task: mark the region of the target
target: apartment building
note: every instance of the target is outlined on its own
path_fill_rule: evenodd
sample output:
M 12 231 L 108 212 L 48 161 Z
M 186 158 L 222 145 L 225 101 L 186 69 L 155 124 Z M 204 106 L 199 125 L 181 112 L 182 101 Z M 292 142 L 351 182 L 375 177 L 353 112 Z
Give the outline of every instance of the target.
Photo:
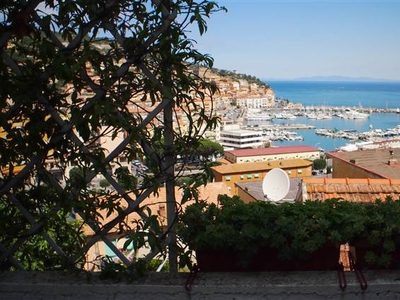
M 274 106 L 275 98 L 273 95 L 267 95 L 269 94 L 258 97 L 250 97 L 240 98 L 236 99 L 236 105 L 239 106 L 243 106 L 252 109 L 258 109 L 272 107 Z
M 262 131 L 242 130 L 223 130 L 220 134 L 220 144 L 226 148 L 244 149 L 251 148 L 260 148 L 263 144 Z
M 227 151 L 226 150 L 224 156 L 227 161 L 233 163 L 263 162 L 267 161 L 295 159 L 314 160 L 320 158 L 322 153 L 318 148 L 307 146 L 283 146 L 281 147 L 258 148 L 256 149 L 238 149 Z
M 215 182 L 224 182 L 231 190 L 233 194 L 238 195 L 238 188 L 235 183 L 258 181 L 261 182 L 267 173 L 274 168 L 279 168 L 283 170 L 287 173 L 289 178 L 300 178 L 310 176 L 312 175 L 312 167 L 313 163 L 310 161 L 302 159 L 293 159 L 291 160 L 263 162 L 254 162 L 242 164 L 229 164 L 212 167 L 212 171 L 215 178 Z

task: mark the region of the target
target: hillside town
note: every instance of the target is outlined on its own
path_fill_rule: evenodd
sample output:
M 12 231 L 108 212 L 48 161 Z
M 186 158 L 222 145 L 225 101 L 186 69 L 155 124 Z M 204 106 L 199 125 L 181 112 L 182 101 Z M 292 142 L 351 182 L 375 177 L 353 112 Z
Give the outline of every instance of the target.
M 218 203 L 218 195 L 238 196 L 246 203 L 258 201 L 272 201 L 293 203 L 306 201 L 310 199 L 322 201 L 333 198 L 341 198 L 363 203 L 373 201 L 377 198 L 396 197 L 398 188 L 397 179 L 400 179 L 400 151 L 397 151 L 399 143 L 396 138 L 399 134 L 399 129 L 395 128 L 388 134 L 378 131 L 374 133 L 380 140 L 375 142 L 361 143 L 350 151 L 338 151 L 326 153 L 322 149 L 311 146 L 292 146 L 270 147 L 272 141 L 286 139 L 302 139 L 291 130 L 301 128 L 311 128 L 301 124 L 291 126 L 275 126 L 270 124 L 270 119 L 293 118 L 302 114 L 310 118 L 334 117 L 345 118 L 365 118 L 369 111 L 355 111 L 349 108 L 305 107 L 300 103 L 294 104 L 287 100 L 277 99 L 273 90 L 265 83 L 254 77 L 230 71 L 198 67 L 193 69 L 194 74 L 217 86 L 217 93 L 212 97 L 205 97 L 203 105 L 210 115 L 217 115 L 220 121 L 213 131 L 205 131 L 203 137 L 221 145 L 224 150 L 222 156 L 204 157 L 191 154 L 189 159 L 180 162 L 176 171 L 177 176 L 189 177 L 200 172 L 201 165 L 210 160 L 216 162 L 216 166 L 211 167 L 214 179 L 205 186 L 199 187 L 199 197 L 210 203 Z M 133 161 L 126 159 L 121 152 L 110 164 L 110 174 L 115 174 L 123 167 L 136 177 L 139 186 L 144 178 L 152 175 L 145 157 L 139 157 Z M 100 268 L 99 258 L 106 256 L 117 261 L 119 256 L 106 243 L 99 241 L 86 253 L 87 269 Z M 167 226 L 167 211 L 165 203 L 166 192 L 165 187 L 159 187 L 157 194 L 151 194 L 142 202 L 142 206 L 152 207 L 163 226 Z M 276 169 L 282 170 L 287 176 L 284 195 L 274 198 L 265 189 L 265 181 L 269 172 Z M 129 112 L 145 120 L 153 111 L 154 107 L 142 101 L 144 95 L 138 94 L 128 105 Z M 96 144 L 109 154 L 125 140 L 126 134 L 122 131 L 115 135 L 102 134 Z M 50 156 L 46 161 L 46 168 L 62 183 L 74 169 L 74 165 L 68 165 L 65 170 L 60 170 Z M 111 194 L 115 191 L 113 186 L 108 184 L 106 179 L 98 173 L 89 184 L 90 189 L 103 189 Z M 177 108 L 174 129 L 184 134 L 189 130 L 189 123 L 184 114 Z M 110 231 L 109 236 L 116 248 L 122 249 L 127 239 L 115 231 Z M 313 128 L 320 135 L 352 136 L 353 132 L 341 132 Z M 107 214 L 103 208 L 98 212 L 102 217 L 104 224 L 112 220 L 115 214 Z M 84 226 L 86 237 L 94 237 L 96 233 L 90 226 Z M 88 90 L 81 93 L 82 99 L 89 99 L 95 95 Z M 24 128 L 27 124 L 23 120 L 12 125 L 18 128 Z M 17 174 L 23 169 L 24 165 L 14 167 L 13 171 Z M 135 222 L 135 216 L 130 215 L 125 222 Z M 7 138 L 7 131 L 0 131 L 2 140 Z M 180 186 L 175 186 L 175 194 L 180 195 Z M 146 255 L 148 251 L 134 253 L 137 256 Z M 315 161 L 324 161 L 321 168 Z M 3 168 L 3 175 L 10 171 Z M 125 254 L 129 256 L 131 251 L 127 249 Z M 179 157 L 184 157 L 186 153 L 180 153 Z M 73 88 L 67 85 L 66 90 Z
M 218 75 L 218 71 L 212 71 L 199 68 L 198 72 L 217 85 L 219 90 L 214 99 L 221 122 L 215 131 L 205 133 L 205 137 L 224 146 L 224 156 L 211 158 L 219 164 L 211 168 L 215 179 L 199 189 L 200 197 L 211 203 L 217 203 L 218 195 L 238 196 L 246 203 L 257 201 L 271 201 L 263 188 L 263 182 L 269 172 L 274 169 L 281 169 L 287 174 L 288 180 L 287 192 L 278 202 L 303 202 L 311 199 L 321 201 L 334 198 L 341 198 L 362 203 L 371 202 L 378 198 L 397 197 L 400 174 L 400 151 L 397 151 L 398 143 L 397 139 L 391 138 L 380 142 L 359 144 L 357 148 L 350 151 L 338 151 L 326 153 L 321 149 L 311 146 L 292 146 L 270 147 L 260 127 L 249 126 L 244 124 L 249 118 L 249 111 L 275 111 L 288 112 L 288 105 L 292 111 L 305 109 L 299 104 L 293 107 L 289 102 L 276 99 L 273 90 L 263 83 L 250 82 L 234 73 L 229 76 Z M 142 205 L 154 207 L 163 225 L 167 225 L 166 205 L 163 201 L 167 191 L 161 186 L 157 195 L 150 195 Z M 118 259 L 106 245 L 101 243 L 87 253 L 88 269 L 93 267 L 92 262 L 106 254 L 114 259 Z M 130 166 L 121 156 L 115 167 L 125 166 L 139 177 L 148 169 L 144 161 L 137 160 Z M 195 175 L 199 170 L 197 166 L 210 158 L 192 157 L 185 169 L 184 176 Z M 104 147 L 110 147 L 118 143 L 118 139 L 105 139 L 99 142 Z M 113 241 L 121 248 L 126 240 L 113 234 Z M 185 119 L 180 119 L 174 126 L 180 126 L 180 130 L 185 129 Z M 324 167 L 316 169 L 315 160 L 325 160 Z M 139 110 L 137 105 L 133 113 L 145 114 L 146 110 Z M 86 233 L 89 237 L 95 233 L 88 227 Z M 177 185 L 175 193 L 179 195 L 181 190 Z M 104 216 L 104 223 L 113 216 Z M 206 107 L 212 107 L 211 98 L 209 103 Z M 319 134 L 328 134 L 322 130 Z M 279 131 L 286 132 L 281 127 Z
M 326 153 L 322 149 L 311 146 L 293 146 L 269 147 L 272 140 L 285 138 L 292 139 L 299 138 L 286 127 L 277 128 L 263 123 L 273 118 L 289 118 L 305 111 L 310 118 L 321 112 L 319 107 L 309 111 L 300 104 L 293 104 L 286 100 L 276 99 L 274 92 L 268 85 L 255 78 L 226 71 L 199 67 L 194 70 L 196 75 L 216 84 L 218 91 L 213 98 L 205 98 L 205 107 L 211 111 L 215 106 L 215 113 L 221 118 L 216 130 L 204 132 L 204 137 L 222 145 L 225 151 L 221 157 L 208 157 L 192 156 L 185 165 L 179 164 L 179 176 L 190 176 L 199 173 L 201 164 L 210 159 L 216 161 L 218 165 L 211 167 L 215 179 L 199 189 L 200 197 L 211 203 L 217 203 L 218 195 L 238 196 L 247 204 L 255 201 L 302 202 L 312 199 L 321 201 L 333 198 L 343 198 L 362 203 L 374 201 L 376 198 L 397 197 L 398 185 L 396 180 L 400 178 L 400 153 L 397 149 L 398 141 L 393 138 L 389 139 L 381 134 L 382 141 L 374 143 L 363 143 L 351 151 L 341 151 Z M 285 195 L 271 201 L 264 187 L 264 181 L 270 171 L 276 169 L 283 170 L 288 179 Z M 120 154 L 110 165 L 112 173 L 116 173 L 119 168 L 125 168 L 141 182 L 144 176 L 152 176 L 144 158 L 130 161 Z M 160 187 L 157 194 L 150 195 L 141 205 L 155 208 L 162 225 L 167 226 L 167 215 L 165 203 L 165 187 Z M 115 260 L 119 259 L 113 251 L 104 243 L 100 241 L 86 253 L 87 269 L 93 269 L 94 265 L 100 266 L 98 259 L 106 255 Z M 121 131 L 117 136 L 101 135 L 97 145 L 110 153 L 123 141 L 125 134 Z M 145 119 L 153 108 L 142 102 L 141 94 L 129 104 L 129 111 Z M 74 166 L 70 164 L 62 173 L 50 158 L 46 162 L 49 171 L 61 181 L 67 178 Z M 98 174 L 90 183 L 91 189 L 105 189 L 113 193 L 113 186 L 104 185 L 105 178 Z M 184 133 L 188 128 L 188 123 L 178 110 L 174 125 L 176 130 Z M 116 247 L 122 249 L 126 239 L 111 230 L 110 237 Z M 105 224 L 115 216 L 107 215 L 105 210 L 99 210 Z M 330 114 L 350 114 L 354 111 L 342 110 L 332 110 Z M 93 229 L 86 225 L 85 233 L 88 237 L 96 235 Z M 318 129 L 318 134 L 339 134 L 341 133 Z M 324 161 L 323 167 L 319 167 L 314 163 L 318 160 Z M 17 173 L 25 166 L 16 166 L 13 171 Z M 1 131 L 1 138 L 7 138 L 7 131 Z M 127 222 L 135 222 L 134 216 L 129 216 Z M 13 125 L 24 128 L 24 121 Z M 357 112 L 359 117 L 365 117 L 366 112 Z M 179 195 L 180 189 L 177 185 L 175 193 Z M 93 97 L 88 91 L 84 97 Z M 3 168 L 2 173 L 9 172 Z M 398 134 L 393 132 L 392 137 Z M 146 250 L 142 255 L 148 254 Z
M 236 71 L 214 68 L 214 57 L 201 51 L 221 51 L 218 64 L 277 78 L 290 78 L 299 71 L 309 78 L 312 72 L 353 71 L 364 75 L 394 74 L 392 63 L 380 64 L 391 72 L 375 72 L 378 62 L 367 48 L 376 45 L 365 39 L 362 56 L 353 43 L 365 28 L 369 38 L 380 36 L 376 54 L 389 53 L 379 30 L 393 31 L 371 27 L 396 18 L 393 7 L 372 5 L 352 8 L 349 18 L 354 26 L 337 26 L 338 11 L 345 25 L 347 7 L 298 5 L 288 17 L 289 4 L 282 5 L 282 13 L 273 13 L 277 6 L 256 1 L 232 3 L 233 19 L 222 17 L 208 23 L 214 13 L 227 13 L 229 9 L 213 1 L 172 0 L 134 1 L 66 1 L 37 0 L 33 1 L 3 1 L 0 10 L 0 111 L 0 299 L 260 299 L 399 298 L 400 233 L 400 127 L 397 120 L 400 108 L 370 108 L 321 105 L 320 89 L 304 85 L 304 90 L 316 90 L 317 98 L 301 97 L 317 104 L 309 106 L 278 97 L 272 86 L 255 76 Z M 339 139 L 349 141 L 346 146 L 323 148 L 322 142 L 307 143 L 309 132 L 329 141 Z M 389 113 L 393 120 L 382 130 L 370 121 L 376 112 Z M 380 95 L 392 91 L 385 85 L 373 93 L 367 88 L 355 86 L 372 99 L 390 103 Z M 334 52 L 339 28 L 350 43 L 342 52 Z M 317 128 L 312 121 L 301 124 L 300 120 L 337 120 L 340 130 L 327 121 L 327 128 Z M 331 98 L 345 104 L 360 102 L 334 94 Z M 362 130 L 340 127 L 363 119 Z M 214 24 L 228 32 L 207 30 Z M 303 38 L 306 30 L 316 43 Z M 199 41 L 207 31 L 212 39 Z M 271 25 L 259 26 L 265 21 L 272 21 Z M 355 59 L 342 59 L 353 53 Z M 319 23 L 304 27 L 311 20 Z M 309 10 L 316 15 L 309 19 Z

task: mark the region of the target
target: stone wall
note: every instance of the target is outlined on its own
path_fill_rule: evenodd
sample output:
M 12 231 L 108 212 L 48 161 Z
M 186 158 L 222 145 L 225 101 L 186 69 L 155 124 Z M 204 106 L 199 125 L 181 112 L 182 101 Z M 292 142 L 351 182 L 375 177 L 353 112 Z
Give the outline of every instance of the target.
M 177 300 L 181 299 L 194 300 L 199 299 L 238 300 L 269 299 L 267 300 L 304 299 L 311 300 L 320 299 L 400 299 L 400 271 L 363 272 L 368 285 L 366 290 L 361 289 L 354 272 L 345 272 L 347 285 L 344 290 L 340 289 L 337 272 L 331 272 L 245 273 L 203 273 L 199 271 L 188 291 L 185 287 L 189 277 L 187 273 L 172 274 L 164 273 L 151 273 L 146 277 L 131 283 L 100 280 L 97 275 L 89 277 L 83 274 L 70 274 L 58 273 L 4 272 L 0 273 L 0 299 L 7 300 L 31 300 L 35 299 L 48 300 L 133 300 L 150 299 Z

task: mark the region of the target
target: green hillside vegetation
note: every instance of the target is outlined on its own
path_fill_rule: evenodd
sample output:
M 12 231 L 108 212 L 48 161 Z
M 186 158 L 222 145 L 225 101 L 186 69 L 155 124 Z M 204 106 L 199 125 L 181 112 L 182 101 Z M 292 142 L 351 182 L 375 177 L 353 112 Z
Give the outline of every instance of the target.
M 241 74 L 234 72 L 236 71 L 231 71 L 222 69 L 212 68 L 212 71 L 222 77 L 228 77 L 233 79 L 242 80 L 246 80 L 250 83 L 254 83 L 264 87 L 266 88 L 270 88 L 270 86 L 266 83 L 264 82 L 260 79 L 255 76 L 245 74 Z

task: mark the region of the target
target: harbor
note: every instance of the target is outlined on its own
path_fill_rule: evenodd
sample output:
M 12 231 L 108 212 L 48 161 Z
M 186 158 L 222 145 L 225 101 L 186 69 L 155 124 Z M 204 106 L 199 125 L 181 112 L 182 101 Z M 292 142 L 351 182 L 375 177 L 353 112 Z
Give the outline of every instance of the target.
M 269 83 L 275 92 L 276 97 L 275 106 L 255 109 L 246 107 L 224 105 L 223 109 L 217 109 L 223 117 L 224 123 L 229 124 L 239 124 L 241 129 L 262 131 L 265 142 L 269 141 L 271 146 L 296 145 L 305 145 L 318 147 L 327 152 L 336 150 L 349 144 L 360 143 L 371 141 L 375 142 L 399 138 L 400 112 L 400 83 L 382 82 L 307 82 L 285 81 L 274 81 Z
M 386 112 L 382 113 L 371 113 L 368 118 L 360 119 L 345 119 L 335 116 L 329 119 L 317 120 L 307 118 L 303 116 L 289 122 L 305 124 L 314 126 L 316 128 L 304 130 L 300 129 L 296 131 L 298 135 L 303 137 L 303 141 L 277 141 L 273 143 L 274 146 L 285 145 L 306 145 L 319 147 L 325 151 L 333 151 L 352 144 L 369 141 L 378 142 L 390 139 L 398 139 L 400 136 L 400 131 L 398 126 L 400 123 L 400 115 L 396 113 L 391 113 Z M 281 124 L 286 126 L 289 120 L 274 120 L 274 124 L 278 129 Z
M 353 107 L 329 108 L 325 107 L 307 107 L 303 109 L 291 110 L 284 109 L 282 113 L 278 111 L 264 111 L 266 118 L 255 118 L 256 114 L 252 113 L 251 118 L 243 117 L 242 129 L 262 131 L 263 135 L 264 141 L 270 142 L 271 146 L 288 145 L 303 145 L 316 146 L 325 151 L 329 151 L 340 150 L 341 147 L 348 149 L 349 144 L 376 142 L 381 142 L 387 140 L 400 138 L 400 114 L 398 109 L 387 109 L 381 108 L 365 110 L 360 111 Z M 263 115 L 260 111 L 259 115 Z

